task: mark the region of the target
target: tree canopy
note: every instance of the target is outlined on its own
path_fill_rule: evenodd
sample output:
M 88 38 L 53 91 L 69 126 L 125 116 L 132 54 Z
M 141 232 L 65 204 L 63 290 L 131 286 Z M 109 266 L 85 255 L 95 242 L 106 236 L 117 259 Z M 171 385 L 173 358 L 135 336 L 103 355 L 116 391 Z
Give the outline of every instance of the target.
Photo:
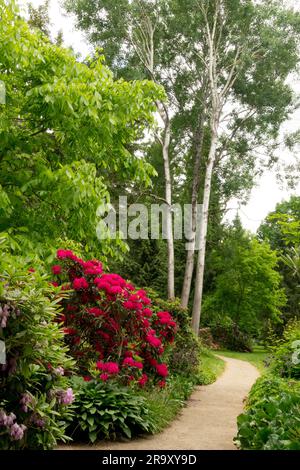
M 117 252 L 108 242 L 101 245 L 96 236 L 97 208 L 101 203 L 109 201 L 109 191 L 117 180 L 137 182 L 142 185 L 150 185 L 150 178 L 155 173 L 153 168 L 135 153 L 135 142 L 142 137 L 145 129 L 154 122 L 155 99 L 163 99 L 164 91 L 151 81 L 135 81 L 115 80 L 112 73 L 104 63 L 101 55 L 80 63 L 73 52 L 53 44 L 37 30 L 32 30 L 19 15 L 13 3 L 8 6 L 1 0 L 0 7 L 1 22 L 0 37 L 0 78 L 6 86 L 6 105 L 0 105 L 0 137 L 1 143 L 0 158 L 1 162 L 0 173 L 0 230 L 8 232 L 16 242 L 22 237 L 22 242 L 43 250 L 46 245 L 55 245 L 56 239 L 75 240 L 84 250 L 112 255 Z

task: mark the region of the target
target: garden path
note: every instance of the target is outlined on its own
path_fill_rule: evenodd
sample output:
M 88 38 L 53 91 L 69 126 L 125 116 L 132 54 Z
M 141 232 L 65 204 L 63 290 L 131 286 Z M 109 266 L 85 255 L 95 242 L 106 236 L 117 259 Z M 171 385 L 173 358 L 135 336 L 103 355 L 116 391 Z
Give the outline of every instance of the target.
M 251 387 L 258 377 L 260 373 L 254 366 L 247 362 L 231 358 L 220 356 L 226 363 L 225 369 L 221 376 L 211 385 L 197 387 L 178 417 L 162 432 L 156 435 L 137 439 L 127 442 L 102 442 L 92 445 L 75 444 L 63 446 L 64 450 L 82 449 L 97 450 L 203 450 L 236 450 L 233 440 L 237 430 L 236 419 L 243 409 L 243 402 Z

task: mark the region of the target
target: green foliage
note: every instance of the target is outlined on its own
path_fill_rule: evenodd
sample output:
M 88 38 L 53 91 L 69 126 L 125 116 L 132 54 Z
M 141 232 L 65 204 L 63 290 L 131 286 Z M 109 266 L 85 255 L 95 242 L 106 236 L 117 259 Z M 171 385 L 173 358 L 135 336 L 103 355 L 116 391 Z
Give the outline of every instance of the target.
M 243 450 L 251 449 L 262 450 L 300 450 L 300 414 L 299 395 L 300 391 L 299 384 L 294 384 L 272 376 L 266 375 L 259 379 L 252 390 L 247 405 L 247 411 L 238 417 L 238 424 L 239 432 L 236 440 Z
M 28 9 L 29 13 L 29 17 L 28 24 L 32 27 L 37 28 L 45 35 L 49 37 L 50 36 L 49 25 L 50 21 L 49 14 L 49 0 L 45 0 L 44 3 L 35 8 L 33 6 L 30 2 L 29 5 Z
M 288 326 L 285 331 L 283 340 L 273 348 L 273 355 L 268 372 L 259 379 L 252 388 L 246 404 L 246 411 L 238 417 L 238 434 L 236 440 L 239 446 L 243 449 L 282 450 L 300 450 L 300 406 L 299 399 L 300 393 L 299 354 L 300 334 L 299 321 Z
M 202 59 L 207 56 L 207 45 L 204 40 L 205 34 L 204 10 L 198 0 L 121 0 L 116 9 L 114 0 L 63 0 L 66 10 L 75 14 L 78 28 L 85 32 L 93 45 L 103 48 L 109 65 L 120 76 L 130 79 L 149 77 L 164 86 L 172 104 L 171 141 L 171 160 L 176 194 L 178 190 L 190 199 L 190 194 L 195 148 L 195 136 L 201 117 L 205 116 L 205 134 L 202 166 L 205 166 L 210 135 L 204 102 L 209 109 L 212 99 L 208 96 L 206 79 L 207 75 L 206 62 Z M 297 66 L 300 16 L 275 0 L 264 2 L 222 0 L 222 27 L 217 23 L 219 60 L 218 65 L 219 86 L 223 86 L 233 62 L 235 53 L 239 49 L 238 73 L 230 98 L 235 104 L 226 116 L 228 131 L 223 133 L 221 147 L 230 158 L 220 158 L 216 166 L 214 183 L 225 201 L 236 195 L 241 200 L 253 186 L 255 175 L 262 170 L 257 162 L 256 148 L 258 144 L 268 147 L 269 163 L 272 164 L 273 144 L 279 130 L 280 124 L 286 117 L 292 105 L 292 93 L 286 82 L 287 74 Z M 149 23 L 153 28 L 153 74 L 145 65 L 141 57 L 147 53 L 149 34 Z M 206 4 L 211 22 L 216 1 Z M 158 148 L 155 143 L 153 148 L 154 154 Z M 157 189 L 159 195 L 160 186 L 158 182 Z
M 300 321 L 299 321 L 288 324 L 284 332 L 283 338 L 281 340 L 276 346 L 272 348 L 273 356 L 271 364 L 271 368 L 274 372 L 276 374 L 282 377 L 287 377 L 294 378 L 300 380 Z
M 225 316 L 214 316 L 210 324 L 210 328 L 214 341 L 222 348 L 226 348 L 232 351 L 251 352 L 252 350 L 252 340 L 250 336 L 244 332 L 240 330 L 239 326 L 229 317 Z
M 1 25 L 0 36 L 0 78 L 6 86 L 6 104 L 0 107 L 0 135 L 1 145 L 0 168 L 0 199 L 2 203 L 0 211 L 0 230 L 8 232 L 13 239 L 19 241 L 20 250 L 33 251 L 44 256 L 53 253 L 58 239 L 76 240 L 84 252 L 101 253 L 102 258 L 109 256 L 119 256 L 126 248 L 122 240 L 98 240 L 96 230 L 99 219 L 97 212 L 99 205 L 104 210 L 110 198 L 109 189 L 121 181 L 131 181 L 148 186 L 155 170 L 136 154 L 135 142 L 143 136 L 144 130 L 154 119 L 155 100 L 164 98 L 163 90 L 152 82 L 115 80 L 112 73 L 103 63 L 103 56 L 99 55 L 86 63 L 78 62 L 72 51 L 53 44 L 37 30 L 31 30 L 24 20 L 20 18 L 13 2 L 6 3 L 0 0 Z
M 285 323 L 296 317 L 300 319 L 300 299 L 299 276 L 300 268 L 299 264 L 300 228 L 300 196 L 291 196 L 291 198 L 276 205 L 275 211 L 270 213 L 258 229 L 258 236 L 262 239 L 268 241 L 273 249 L 277 251 L 280 256 L 278 269 L 283 278 L 283 286 L 285 290 L 287 299 L 287 303 L 283 311 L 283 318 Z
M 188 377 L 194 377 L 197 375 L 199 367 L 199 361 L 201 346 L 190 325 L 191 321 L 188 309 L 185 309 L 180 306 L 180 299 L 166 300 L 159 298 L 157 293 L 152 289 L 147 289 L 147 291 L 152 300 L 154 309 L 172 312 L 172 316 L 178 325 L 178 329 L 175 338 L 174 346 L 170 350 L 167 362 L 171 372 L 174 374 L 182 374 Z
M 200 357 L 200 365 L 199 370 L 197 376 L 197 384 L 202 385 L 207 385 L 212 383 L 216 381 L 219 375 L 224 371 L 225 367 L 225 362 L 214 354 L 208 349 L 202 347 Z
M 148 410 L 146 399 L 138 395 L 135 390 L 128 388 L 123 388 L 115 383 L 100 383 L 95 381 L 85 382 L 81 379 L 77 378 L 75 385 L 77 391 L 75 404 L 76 412 L 74 419 L 70 425 L 69 431 L 73 437 L 85 437 L 92 443 L 101 438 L 110 439 L 115 439 L 119 437 L 125 437 L 130 438 L 137 434 L 154 431 L 155 427 Z
M 284 291 L 280 288 L 281 276 L 276 270 L 277 266 L 277 255 L 266 242 L 261 243 L 242 229 L 239 219 L 236 219 L 231 227 L 226 230 L 222 241 L 211 258 L 215 269 L 214 283 L 211 287 L 211 292 L 205 296 L 203 308 L 203 321 L 208 325 L 218 323 L 220 318 L 230 318 L 234 324 L 238 326 L 240 330 L 248 335 L 259 336 L 269 322 L 275 324 L 280 321 L 280 309 L 285 303 Z
M 158 393 L 154 393 L 150 390 L 141 391 L 140 393 L 146 400 L 149 411 L 149 415 L 155 427 L 155 433 L 158 433 L 168 426 L 176 417 L 183 406 L 185 406 L 186 401 L 190 396 L 194 388 L 195 383 L 187 378 L 177 374 L 168 381 L 167 387 L 163 389 Z
M 0 415 L 1 449 L 49 449 L 54 447 L 58 441 L 66 441 L 66 420 L 70 415 L 72 408 L 67 404 L 72 402 L 72 390 L 67 390 L 69 386 L 67 376 L 72 370 L 74 364 L 67 355 L 67 350 L 64 346 L 62 331 L 54 320 L 58 312 L 57 304 L 58 300 L 54 298 L 54 293 L 45 276 L 36 272 L 27 271 L 31 267 L 26 259 L 8 255 L 2 242 L 0 260 L 1 279 L 0 284 L 0 302 L 1 320 L 0 339 L 5 341 L 6 351 L 6 364 L 2 365 L 0 371 Z M 12 426 L 5 426 L 4 414 L 14 413 L 15 417 L 14 425 L 18 432 L 18 439 L 12 437 Z M 18 426 L 25 426 L 22 431 L 18 430 Z M 9 313 L 5 322 L 5 311 Z
M 257 345 L 253 345 L 253 352 L 240 352 L 225 350 L 218 350 L 218 354 L 222 355 L 222 356 L 234 358 L 240 360 L 246 361 L 254 365 L 261 373 L 265 373 L 267 365 L 269 364 L 270 359 L 268 351 L 262 346 Z

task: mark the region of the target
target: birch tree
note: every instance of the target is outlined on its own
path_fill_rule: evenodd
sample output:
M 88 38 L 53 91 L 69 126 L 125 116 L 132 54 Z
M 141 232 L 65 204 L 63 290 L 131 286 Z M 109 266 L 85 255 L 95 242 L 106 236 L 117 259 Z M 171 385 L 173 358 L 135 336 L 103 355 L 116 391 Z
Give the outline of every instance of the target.
M 162 118 L 163 126 L 168 132 L 160 134 L 162 148 L 166 137 L 169 159 L 172 169 L 171 202 L 192 203 L 192 226 L 189 249 L 186 254 L 185 273 L 183 282 L 181 304 L 188 306 L 192 284 L 195 276 L 195 236 L 196 206 L 200 201 L 206 209 L 202 215 L 204 222 L 201 234 L 201 252 L 197 268 L 198 274 L 194 313 L 201 303 L 203 280 L 199 263 L 204 266 L 211 186 L 217 185 L 223 202 L 236 195 L 241 199 L 245 197 L 253 186 L 256 175 L 275 162 L 274 151 L 279 128 L 291 109 L 292 92 L 285 82 L 287 75 L 294 70 L 298 60 L 299 15 L 285 8 L 276 0 L 264 1 L 258 4 L 252 0 L 152 0 L 137 1 L 119 0 L 117 6 L 114 0 L 65 0 L 70 10 L 76 14 L 79 27 L 87 32 L 91 43 L 102 46 L 109 64 L 118 75 L 130 80 L 148 76 L 165 87 L 169 100 L 167 109 L 161 106 L 158 111 Z M 151 25 L 155 28 L 153 36 L 153 74 L 151 70 L 151 62 L 144 61 L 151 48 L 146 17 L 150 18 Z M 263 147 L 266 157 L 263 161 L 259 155 Z M 137 31 L 131 40 L 128 31 Z M 133 17 L 137 22 L 132 30 Z M 142 6 L 147 15 L 142 15 Z M 165 191 L 165 201 L 169 197 Z M 227 209 L 224 203 L 223 212 Z
M 245 8 L 242 2 L 231 2 L 226 0 L 215 0 L 210 2 L 202 1 L 197 2 L 203 16 L 204 30 L 204 42 L 207 46 L 208 53 L 206 58 L 200 48 L 200 53 L 205 65 L 209 82 L 209 99 L 210 103 L 209 118 L 210 142 L 204 182 L 198 256 L 196 270 L 195 289 L 192 316 L 192 326 L 195 332 L 198 332 L 200 322 L 205 262 L 206 242 L 209 212 L 209 206 L 213 174 L 217 158 L 222 155 L 221 134 L 221 123 L 224 118 L 225 111 L 231 97 L 236 91 L 235 86 L 240 74 L 243 75 L 248 68 L 248 75 L 256 61 L 263 62 L 268 56 L 268 46 L 264 43 L 267 32 L 269 41 L 278 39 L 278 34 L 282 36 L 281 26 L 278 20 L 282 11 L 278 11 L 274 22 L 274 7 L 280 5 L 275 2 L 269 11 L 270 17 L 264 16 L 267 10 L 256 7 L 252 2 L 244 3 L 251 13 L 245 21 L 239 21 L 240 14 L 239 7 Z M 235 28 L 228 30 L 228 24 L 233 11 L 231 10 L 233 3 L 236 15 Z M 246 120 L 256 113 L 255 107 L 251 106 L 241 120 Z M 277 75 L 277 79 L 285 79 L 287 75 L 281 71 Z M 262 21 L 262 25 L 257 29 L 257 18 Z M 225 136 L 225 143 L 232 134 Z M 272 26 L 275 32 L 272 38 Z M 235 105 L 231 99 L 231 106 Z
M 131 2 L 127 0 L 119 1 L 119 9 L 115 8 L 115 2 L 100 1 L 94 2 L 87 1 L 85 5 L 91 15 L 96 14 L 99 26 L 102 25 L 104 32 L 100 39 L 95 30 L 91 34 L 91 39 L 104 46 L 108 56 L 111 61 L 110 65 L 119 73 L 121 68 L 132 70 L 135 66 L 138 74 L 151 79 L 157 84 L 161 84 L 161 77 L 155 65 L 157 61 L 157 39 L 155 42 L 155 36 L 161 20 L 160 15 L 160 0 L 135 0 Z M 165 207 L 164 215 L 165 219 L 165 234 L 167 246 L 168 269 L 167 294 L 170 299 L 175 297 L 174 282 L 174 244 L 172 210 L 172 179 L 170 163 L 170 142 L 171 138 L 170 105 L 171 99 L 168 95 L 169 103 L 161 101 L 156 101 L 157 112 L 160 117 L 160 123 L 155 136 L 161 147 L 164 171 L 165 191 L 164 199 Z M 114 25 L 119 42 L 113 42 L 109 36 L 109 28 Z M 78 1 L 68 0 L 64 3 L 69 10 L 78 6 Z M 80 18 L 81 10 L 76 10 Z M 108 26 L 108 34 L 104 31 Z

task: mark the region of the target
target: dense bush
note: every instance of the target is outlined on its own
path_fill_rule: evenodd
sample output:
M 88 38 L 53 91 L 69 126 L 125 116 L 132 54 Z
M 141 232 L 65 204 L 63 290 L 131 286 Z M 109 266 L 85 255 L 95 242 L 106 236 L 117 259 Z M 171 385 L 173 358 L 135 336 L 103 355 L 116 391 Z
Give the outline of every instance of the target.
M 103 273 L 101 263 L 95 260 L 85 262 L 69 250 L 58 250 L 57 255 L 60 262 L 51 269 L 56 277 L 55 285 L 60 285 L 62 290 L 69 291 L 69 295 L 61 300 L 63 312 L 58 320 L 63 322 L 66 340 L 79 368 L 79 372 L 87 380 L 98 377 L 103 381 L 116 379 L 124 385 L 135 382 L 144 387 L 148 381 L 153 381 L 161 387 L 165 386 L 165 380 L 169 373 L 167 366 L 163 361 L 165 350 L 174 340 L 176 329 L 176 323 L 167 311 L 153 311 L 151 301 L 144 290 L 136 290 L 133 285 L 125 281 L 121 276 L 111 273 Z
M 283 335 L 283 339 L 277 346 L 273 348 L 273 358 L 272 362 L 271 367 L 274 372 L 282 377 L 289 377 L 294 378 L 300 380 L 300 321 L 296 321 L 288 324 L 285 330 Z
M 129 387 L 121 387 L 115 382 L 110 382 L 106 383 L 97 381 L 84 382 L 82 378 L 77 378 L 77 384 L 73 387 L 76 391 L 76 400 L 75 404 L 76 412 L 76 417 L 70 425 L 69 430 L 72 437 L 87 438 L 92 443 L 101 438 L 111 439 L 115 439 L 119 437 L 125 437 L 129 438 L 141 433 L 150 433 L 154 431 L 155 427 L 148 410 L 146 399 L 138 394 L 135 390 Z
M 215 318 L 210 324 L 211 332 L 214 340 L 219 346 L 233 351 L 250 352 L 252 351 L 252 344 L 251 337 L 246 333 L 240 330 L 239 326 L 230 318 L 225 316 L 226 317 L 219 317 Z
M 270 450 L 300 450 L 300 405 L 299 400 L 300 388 L 298 384 L 268 375 L 258 380 L 254 387 L 249 398 L 246 412 L 238 417 L 238 430 L 237 442 L 243 449 Z
M 154 290 L 149 289 L 146 291 L 150 294 L 153 304 L 153 308 L 155 311 L 164 310 L 171 311 L 178 327 L 173 347 L 170 352 L 167 358 L 167 362 L 170 370 L 173 374 L 182 374 L 188 376 L 194 376 L 198 373 L 200 361 L 200 357 L 201 345 L 191 328 L 191 318 L 187 309 L 181 308 L 179 299 L 169 300 L 161 299 Z
M 65 440 L 66 419 L 70 413 L 70 405 L 74 398 L 72 390 L 69 386 L 67 376 L 74 364 L 67 356 L 63 341 L 63 334 L 53 320 L 57 314 L 57 300 L 53 300 L 53 289 L 44 277 L 30 269 L 24 260 L 11 256 L 2 251 L 0 255 L 0 339 L 5 342 L 6 352 L 6 358 L 2 356 L 0 371 L 0 449 L 51 448 L 56 444 L 57 440 Z
M 300 386 L 299 377 L 299 344 L 300 336 L 299 321 L 287 326 L 283 340 L 273 350 L 273 357 L 270 364 L 268 373 L 261 377 L 252 388 L 247 402 L 246 411 L 238 417 L 238 432 L 237 441 L 242 449 L 287 450 L 300 450 Z

